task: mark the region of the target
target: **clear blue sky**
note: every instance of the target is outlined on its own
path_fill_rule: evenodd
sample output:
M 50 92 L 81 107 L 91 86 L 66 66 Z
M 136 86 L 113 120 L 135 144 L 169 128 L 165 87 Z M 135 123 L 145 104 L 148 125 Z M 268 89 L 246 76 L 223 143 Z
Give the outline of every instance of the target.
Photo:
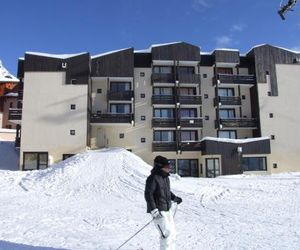
M 281 0 L 133 0 L 10 0 L 0 2 L 1 13 L 0 48 L 0 58 L 8 70 L 16 74 L 17 58 L 23 56 L 25 51 L 35 51 L 53 53 L 74 53 L 86 51 L 96 54 L 103 52 L 132 46 L 136 49 L 143 49 L 154 43 L 162 43 L 176 41 L 185 41 L 202 47 L 202 51 L 210 51 L 216 47 L 225 47 L 238 48 L 244 53 L 256 44 L 267 43 L 300 50 L 300 2 L 296 7 L 295 12 L 289 12 L 285 22 L 281 21 L 277 12 Z

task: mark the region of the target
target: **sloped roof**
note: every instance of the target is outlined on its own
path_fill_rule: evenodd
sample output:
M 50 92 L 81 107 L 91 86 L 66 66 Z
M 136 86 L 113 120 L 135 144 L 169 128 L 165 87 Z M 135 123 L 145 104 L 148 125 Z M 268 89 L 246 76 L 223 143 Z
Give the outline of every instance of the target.
M 9 73 L 5 67 L 3 65 L 1 59 L 0 62 L 0 82 L 19 82 L 19 81 L 16 77 Z

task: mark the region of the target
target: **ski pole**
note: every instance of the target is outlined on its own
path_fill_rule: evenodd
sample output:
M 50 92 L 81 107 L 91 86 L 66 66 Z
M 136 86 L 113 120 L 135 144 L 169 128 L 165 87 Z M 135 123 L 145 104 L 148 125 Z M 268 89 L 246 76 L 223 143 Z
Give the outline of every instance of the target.
M 121 245 L 117 248 L 115 249 L 118 250 L 122 247 L 133 238 L 144 229 L 151 223 L 152 223 L 153 219 L 150 221 L 145 225 L 138 231 L 132 236 Z

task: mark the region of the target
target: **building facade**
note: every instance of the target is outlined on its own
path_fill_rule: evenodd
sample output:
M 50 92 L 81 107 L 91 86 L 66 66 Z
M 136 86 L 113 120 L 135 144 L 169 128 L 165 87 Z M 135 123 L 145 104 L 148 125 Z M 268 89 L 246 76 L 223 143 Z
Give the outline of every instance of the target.
M 87 53 L 68 55 L 56 55 L 28 52 L 23 59 L 19 60 L 18 75 L 23 92 L 23 100 L 22 107 L 12 120 L 20 124 L 19 136 L 21 143 L 20 154 L 20 166 L 22 170 L 40 169 L 89 148 L 124 147 L 142 158 L 151 165 L 156 155 L 163 154 L 172 161 L 173 171 L 182 176 L 194 176 L 215 177 L 219 175 L 239 174 L 245 172 L 268 173 L 299 170 L 296 163 L 300 145 L 297 139 L 296 127 L 300 118 L 288 109 L 298 109 L 296 94 L 300 89 L 297 84 L 300 72 L 299 54 L 281 48 L 265 45 L 254 47 L 244 56 L 237 50 L 217 49 L 211 53 L 201 52 L 199 47 L 182 42 L 168 44 L 152 45 L 149 49 L 137 51 L 129 48 L 91 56 Z M 294 97 L 290 103 L 290 96 Z

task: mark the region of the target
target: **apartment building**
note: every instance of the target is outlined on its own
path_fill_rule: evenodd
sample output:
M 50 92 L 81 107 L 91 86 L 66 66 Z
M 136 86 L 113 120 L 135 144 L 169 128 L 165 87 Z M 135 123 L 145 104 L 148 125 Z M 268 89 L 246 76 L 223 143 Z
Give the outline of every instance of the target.
M 145 50 L 123 49 L 92 56 L 87 53 L 68 55 L 57 55 L 29 52 L 25 53 L 25 57 L 19 60 L 18 74 L 23 92 L 23 107 L 11 120 L 20 123 L 20 169 L 25 170 L 46 168 L 50 164 L 64 159 L 89 148 L 122 147 L 133 152 L 150 164 L 157 155 L 162 154 L 172 161 L 173 171 L 182 176 L 194 176 L 215 177 L 220 175 L 239 174 L 244 172 L 269 173 L 300 170 L 297 164 L 300 145 L 296 127 L 299 122 L 297 96 L 300 90 L 297 84 L 300 72 L 299 54 L 289 50 L 268 45 L 256 46 L 243 56 L 238 50 L 217 49 L 210 53 L 201 52 L 199 47 L 183 42 L 155 45 Z

